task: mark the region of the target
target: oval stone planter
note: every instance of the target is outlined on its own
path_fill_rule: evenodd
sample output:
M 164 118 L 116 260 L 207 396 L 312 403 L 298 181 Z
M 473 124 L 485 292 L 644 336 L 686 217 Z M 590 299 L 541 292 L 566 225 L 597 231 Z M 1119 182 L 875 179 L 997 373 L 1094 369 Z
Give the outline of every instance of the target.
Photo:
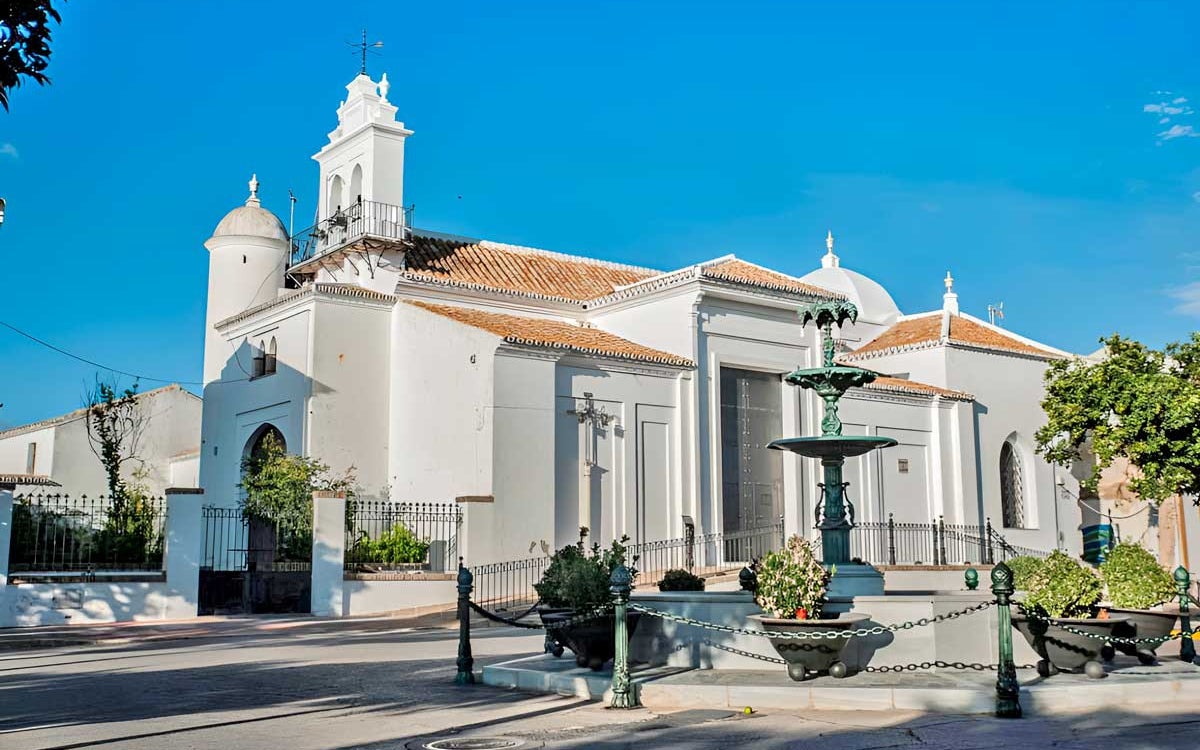
M 845 677 L 848 673 L 847 667 L 841 660 L 842 651 L 852 636 L 848 634 L 843 637 L 815 640 L 808 640 L 772 638 L 768 639 L 779 655 L 786 661 L 789 677 L 796 681 L 802 681 L 811 673 L 826 672 L 835 677 Z M 774 618 L 763 615 L 751 615 L 750 619 L 758 623 L 764 631 L 790 632 L 821 631 L 848 631 L 860 628 L 870 615 L 859 613 L 847 613 L 837 618 L 803 620 Z
M 1129 623 L 1126 617 L 1111 617 L 1107 619 L 1089 618 L 1052 618 L 1048 620 L 1030 619 L 1023 615 L 1015 615 L 1012 619 L 1012 626 L 1023 636 L 1040 658 L 1037 668 L 1040 676 L 1047 677 L 1060 672 L 1083 672 L 1092 678 L 1098 679 L 1106 676 L 1099 659 L 1107 638 L 1112 636 L 1114 628 Z M 1077 630 L 1102 637 L 1092 637 L 1071 632 L 1059 625 L 1065 625 Z
M 611 613 L 594 619 L 554 630 L 547 630 L 548 635 L 552 637 L 560 644 L 571 650 L 576 655 L 576 664 L 580 667 L 587 667 L 594 671 L 599 671 L 615 655 L 615 617 Z M 627 612 L 628 636 L 632 638 L 641 616 L 641 612 Z M 543 623 L 550 624 L 570 618 L 575 613 L 568 611 L 564 614 L 552 614 L 549 622 L 543 617 Z
M 1170 634 L 1175 627 L 1179 614 L 1178 609 L 1149 610 L 1108 607 L 1109 614 L 1128 620 L 1126 624 L 1113 628 L 1113 636 L 1120 638 L 1164 638 Z M 1162 643 L 1130 644 L 1115 642 L 1112 645 L 1115 650 L 1128 655 L 1137 657 L 1142 664 L 1149 665 L 1156 662 L 1156 649 Z

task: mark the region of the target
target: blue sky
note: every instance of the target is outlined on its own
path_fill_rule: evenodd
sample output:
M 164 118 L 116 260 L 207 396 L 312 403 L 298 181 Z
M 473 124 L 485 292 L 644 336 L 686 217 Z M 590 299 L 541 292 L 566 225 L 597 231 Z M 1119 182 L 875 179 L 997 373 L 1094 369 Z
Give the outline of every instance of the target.
M 179 381 L 200 379 L 207 256 L 202 244 L 223 214 L 243 200 L 250 172 L 258 172 L 265 205 L 286 218 L 288 188 L 298 194 L 297 227 L 313 216 L 317 171 L 309 157 L 322 145 L 357 63 L 346 44 L 363 26 L 386 43 L 371 72 L 388 71 L 400 116 L 416 134 L 408 141 L 406 189 L 421 227 L 665 268 L 730 253 L 798 275 L 818 265 L 826 229 L 834 230 L 843 264 L 883 282 L 906 313 L 939 306 L 943 273 L 952 269 L 963 309 L 984 318 L 987 304 L 1004 301 L 1009 328 L 1059 347 L 1086 353 L 1113 330 L 1157 345 L 1189 335 L 1200 315 L 1200 139 L 1200 49 L 1194 42 L 1200 9 L 1196 3 L 879 3 L 529 2 L 481 3 L 68 2 L 55 38 L 51 88 L 23 87 L 0 118 L 0 193 L 9 203 L 0 245 L 5 280 L 1 319 L 108 366 Z M 0 329 L 0 427 L 75 409 L 94 371 Z

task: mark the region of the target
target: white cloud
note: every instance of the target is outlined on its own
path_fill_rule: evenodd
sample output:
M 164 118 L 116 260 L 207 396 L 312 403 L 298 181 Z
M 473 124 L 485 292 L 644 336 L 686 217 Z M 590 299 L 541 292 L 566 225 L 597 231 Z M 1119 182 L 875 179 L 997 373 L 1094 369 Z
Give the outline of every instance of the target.
M 1200 137 L 1200 132 L 1196 132 L 1192 125 L 1180 125 L 1176 124 L 1170 128 L 1157 134 L 1160 140 L 1171 140 L 1177 138 L 1186 137 L 1191 138 L 1196 137 Z
M 1187 102 L 1189 100 L 1185 97 L 1178 97 L 1171 102 L 1174 104 L 1182 104 Z
M 5 143 L 0 144 L 0 155 L 10 156 L 15 159 L 19 156 L 17 149 L 12 143 L 5 142 Z
M 1200 315 L 1200 281 L 1187 284 L 1183 286 L 1168 289 L 1166 294 L 1178 302 L 1173 309 L 1175 313 Z
M 1160 124 L 1165 124 L 1171 121 L 1169 117 L 1163 117 L 1157 122 Z
M 1151 113 L 1160 113 L 1166 115 L 1193 114 L 1193 110 L 1189 107 L 1180 107 L 1172 106 L 1167 103 L 1161 103 L 1159 104 L 1150 104 L 1144 105 L 1143 111 Z

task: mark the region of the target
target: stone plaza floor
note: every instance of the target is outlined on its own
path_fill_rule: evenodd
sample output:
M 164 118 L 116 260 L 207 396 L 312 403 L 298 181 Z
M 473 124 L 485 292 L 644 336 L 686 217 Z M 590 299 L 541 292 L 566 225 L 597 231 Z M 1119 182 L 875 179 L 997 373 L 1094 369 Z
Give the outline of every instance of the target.
M 821 748 L 825 750 L 865 750 L 877 748 L 1021 748 L 1192 749 L 1200 746 L 1200 709 L 1148 712 L 1162 695 L 1145 683 L 1131 698 L 1058 715 L 1003 721 L 986 716 L 948 716 L 909 710 L 846 711 L 757 707 L 754 715 L 709 708 L 613 711 L 596 702 L 489 687 L 453 685 L 456 640 L 451 630 L 410 628 L 398 623 L 314 623 L 317 627 L 193 629 L 186 640 L 129 638 L 128 643 L 38 650 L 30 648 L 0 652 L 0 749 L 47 750 L 186 748 L 321 750 L 419 748 L 436 741 L 508 738 L 513 748 L 642 748 Z M 539 654 L 543 638 L 503 628 L 478 629 L 472 642 L 479 667 Z M 695 672 L 689 679 L 717 681 L 728 678 Z

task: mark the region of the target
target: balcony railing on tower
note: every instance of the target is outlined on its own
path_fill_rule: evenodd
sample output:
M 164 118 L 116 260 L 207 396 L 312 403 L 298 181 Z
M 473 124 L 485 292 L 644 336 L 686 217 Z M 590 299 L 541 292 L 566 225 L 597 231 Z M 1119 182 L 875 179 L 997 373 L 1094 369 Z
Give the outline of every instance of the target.
M 313 226 L 296 233 L 292 238 L 291 263 L 293 267 L 318 257 L 349 248 L 356 243 L 369 243 L 373 239 L 383 244 L 405 242 L 411 239 L 414 206 L 399 206 L 373 201 L 359 201 L 346 208 L 340 208 L 334 214 Z

